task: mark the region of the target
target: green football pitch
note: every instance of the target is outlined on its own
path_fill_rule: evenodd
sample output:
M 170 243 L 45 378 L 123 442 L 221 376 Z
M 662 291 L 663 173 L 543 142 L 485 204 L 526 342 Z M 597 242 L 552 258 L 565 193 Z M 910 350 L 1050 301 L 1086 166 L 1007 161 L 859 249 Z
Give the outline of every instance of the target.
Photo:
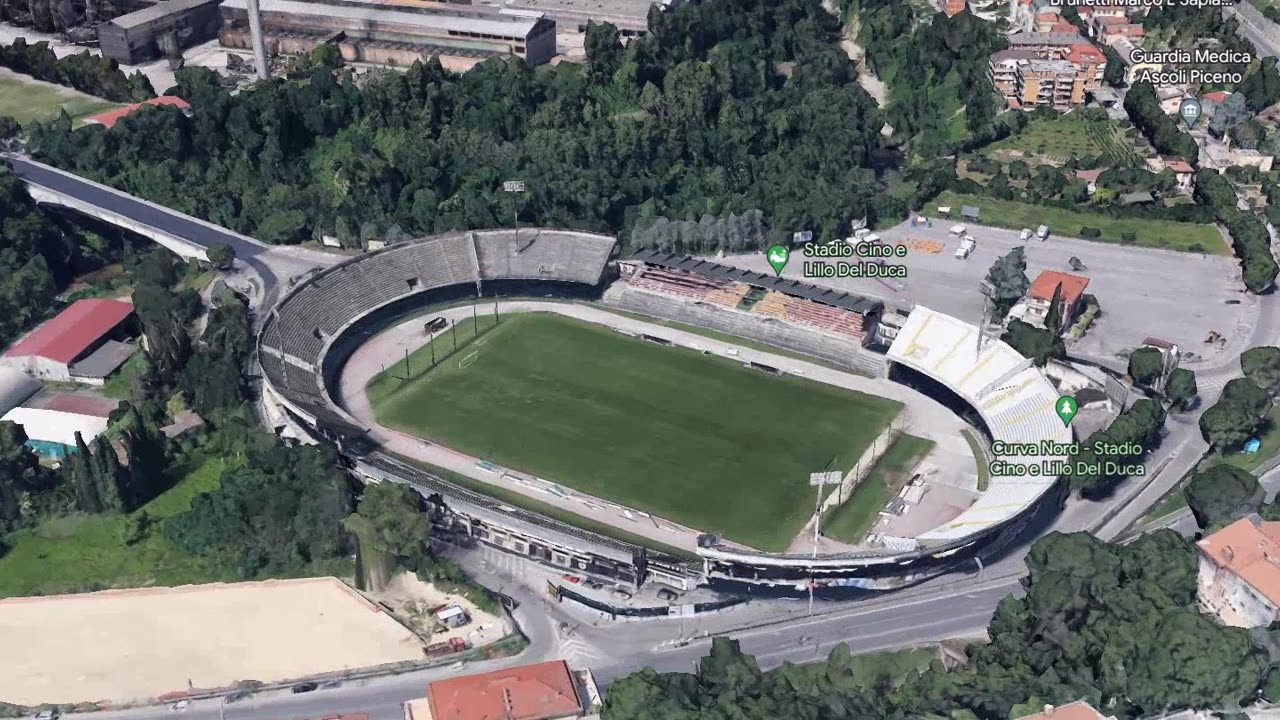
M 449 355 L 406 383 L 393 382 L 394 367 L 369 384 L 379 422 L 472 455 L 763 550 L 782 551 L 813 513 L 814 493 L 808 482 L 810 472 L 851 468 L 874 438 L 885 429 L 901 408 L 897 402 L 790 376 L 772 376 L 727 359 L 632 338 L 600 326 L 545 313 L 512 314 L 454 352 L 447 332 L 436 340 Z M 474 323 L 462 320 L 457 327 L 468 329 Z

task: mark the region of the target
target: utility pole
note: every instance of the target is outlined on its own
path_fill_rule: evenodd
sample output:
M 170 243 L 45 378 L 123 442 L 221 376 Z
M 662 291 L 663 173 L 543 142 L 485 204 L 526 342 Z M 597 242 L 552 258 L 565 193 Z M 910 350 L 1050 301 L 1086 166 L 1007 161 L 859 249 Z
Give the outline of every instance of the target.
M 477 309 L 476 305 L 473 305 L 473 329 L 476 336 L 480 335 L 479 334 L 478 325 L 478 320 Z
M 405 381 L 408 382 L 411 377 L 409 359 L 409 352 L 407 348 L 405 350 Z
M 269 73 L 267 65 L 266 52 L 262 26 L 262 20 L 259 0 L 246 0 L 246 6 L 249 22 L 252 49 L 254 54 L 256 71 L 260 80 L 269 80 Z
M 433 368 L 436 363 L 434 348 L 434 331 L 429 332 L 429 345 L 431 349 L 431 365 Z

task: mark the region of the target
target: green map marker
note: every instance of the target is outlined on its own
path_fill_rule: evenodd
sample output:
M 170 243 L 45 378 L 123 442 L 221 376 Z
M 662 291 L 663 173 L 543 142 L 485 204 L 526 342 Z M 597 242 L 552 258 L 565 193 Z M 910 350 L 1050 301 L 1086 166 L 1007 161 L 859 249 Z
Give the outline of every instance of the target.
M 1078 412 L 1078 402 L 1073 396 L 1061 396 L 1056 402 L 1055 408 L 1056 412 L 1067 427 Z
M 775 270 L 779 277 L 789 260 L 789 249 L 785 246 L 780 244 L 769 247 L 767 251 L 767 258 L 768 262 Z

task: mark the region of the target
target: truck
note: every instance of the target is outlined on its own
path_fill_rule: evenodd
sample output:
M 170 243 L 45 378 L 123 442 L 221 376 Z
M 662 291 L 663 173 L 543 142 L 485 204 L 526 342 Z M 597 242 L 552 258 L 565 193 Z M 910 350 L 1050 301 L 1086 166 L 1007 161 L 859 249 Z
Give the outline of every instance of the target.
M 463 651 L 467 649 L 467 644 L 465 639 L 458 637 L 454 637 L 447 640 L 427 646 L 424 650 L 424 655 L 429 658 L 439 657 Z
M 958 259 L 967 259 L 976 246 L 976 242 L 972 236 L 966 235 L 957 249 L 954 256 Z
M 1049 227 L 1046 225 L 1040 225 L 1036 232 L 1036 236 L 1042 241 L 1046 240 L 1049 234 Z

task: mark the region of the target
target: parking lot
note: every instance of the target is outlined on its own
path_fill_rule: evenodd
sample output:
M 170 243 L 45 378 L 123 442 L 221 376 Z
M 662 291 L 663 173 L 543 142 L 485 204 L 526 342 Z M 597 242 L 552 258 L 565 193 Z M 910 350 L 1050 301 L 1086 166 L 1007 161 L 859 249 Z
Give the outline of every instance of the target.
M 891 260 L 908 266 L 906 279 L 828 278 L 808 279 L 812 282 L 882 299 L 889 305 L 901 307 L 919 304 L 976 323 L 981 319 L 983 298 L 977 287 L 994 261 L 1018 245 L 1026 245 L 1027 275 L 1032 281 L 1043 269 L 1072 272 L 1069 259 L 1076 256 L 1087 268 L 1077 273 L 1091 280 L 1087 292 L 1098 297 L 1103 313 L 1083 339 L 1069 348 L 1075 354 L 1106 358 L 1127 353 L 1148 336 L 1163 338 L 1208 358 L 1216 351 L 1203 341 L 1212 330 L 1229 337 L 1247 324 L 1246 314 L 1253 306 L 1239 279 L 1238 261 L 1230 256 L 1212 256 L 1124 246 L 1065 237 L 1051 233 L 1047 240 L 1019 240 L 1019 232 L 962 222 L 976 241 L 976 248 L 966 261 L 953 257 L 960 240 L 947 232 L 958 221 L 933 217 L 932 228 L 905 223 L 878 233 L 886 242 L 933 241 L 937 252 L 910 248 L 905 258 Z M 762 253 L 726 257 L 720 262 L 772 274 Z M 783 275 L 803 280 L 803 258 L 797 250 Z

